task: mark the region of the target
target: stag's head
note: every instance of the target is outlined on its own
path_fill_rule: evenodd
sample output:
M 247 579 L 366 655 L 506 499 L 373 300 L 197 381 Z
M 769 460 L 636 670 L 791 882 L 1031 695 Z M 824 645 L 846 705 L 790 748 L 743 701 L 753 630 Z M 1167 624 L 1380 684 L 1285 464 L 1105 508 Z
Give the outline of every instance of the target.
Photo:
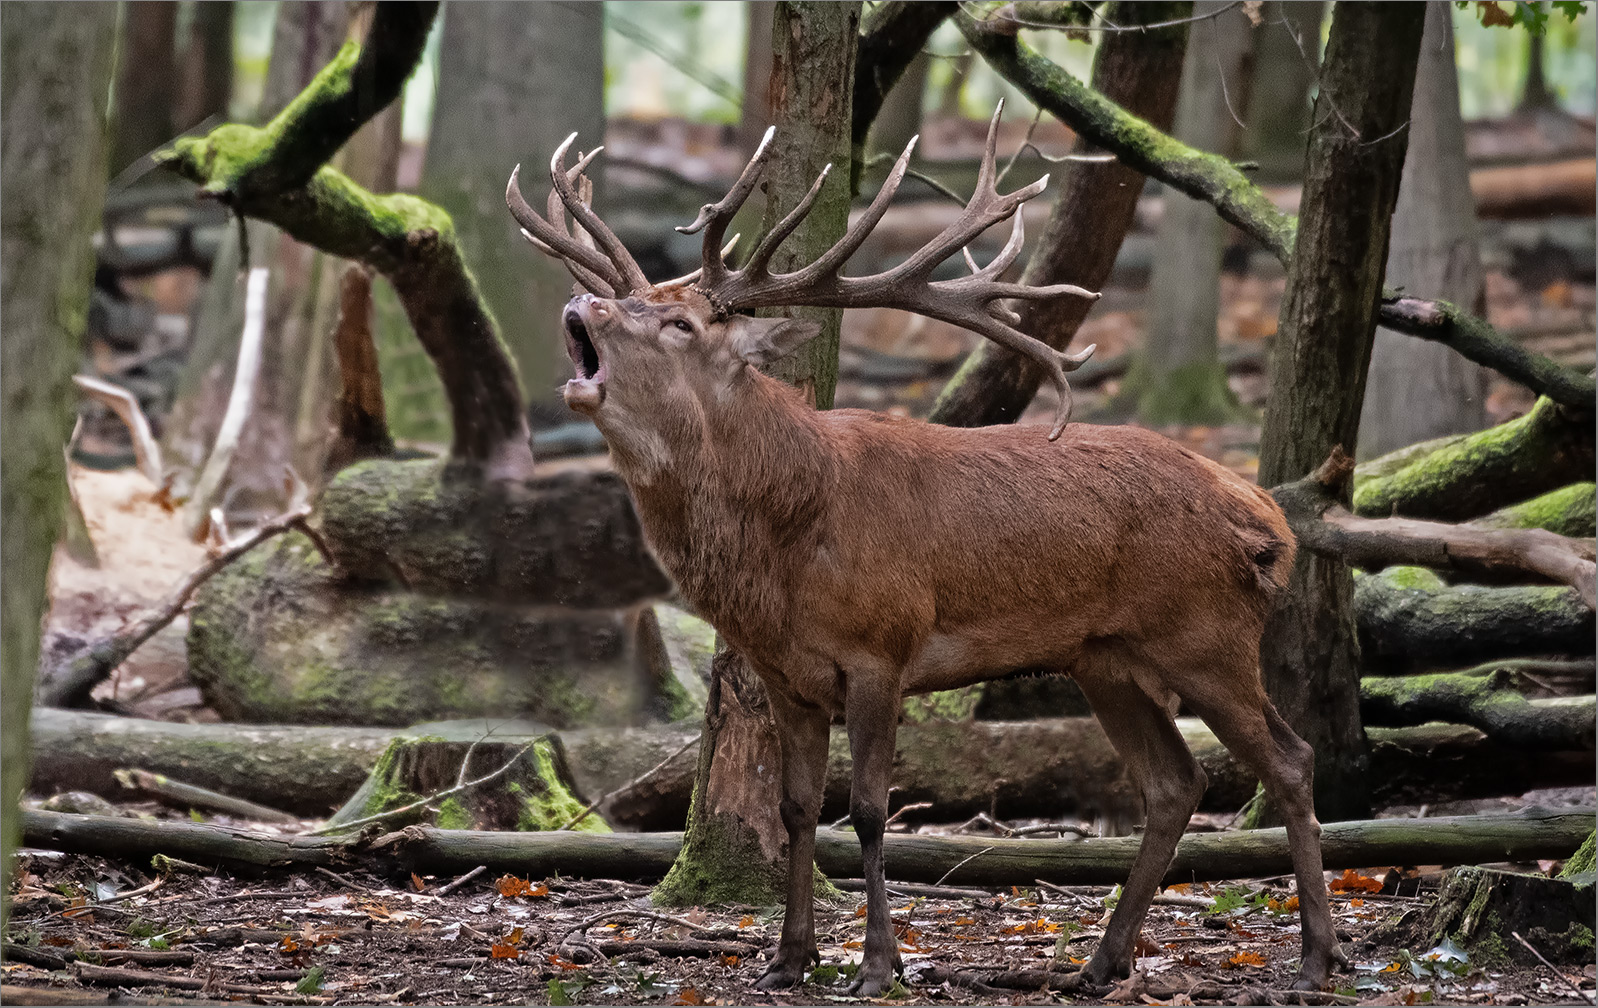
M 1019 317 L 1004 300 L 1099 295 L 1069 284 L 1033 287 L 998 279 L 1017 259 L 1024 240 L 1020 205 L 1043 190 L 1047 177 L 1005 196 L 996 192 L 996 137 L 1002 102 L 991 123 L 975 192 L 962 215 L 930 243 L 890 270 L 869 276 L 842 276 L 841 268 L 883 216 L 905 174 L 916 140 L 911 140 L 869 208 L 828 251 L 811 264 L 786 274 L 769 271 L 773 254 L 809 213 L 832 167 L 827 166 L 798 205 L 759 241 L 741 267 L 734 270 L 725 259 L 738 239 L 722 244 L 727 227 L 755 186 L 770 152 L 770 130 L 726 197 L 705 207 L 683 233 L 703 232 L 702 266 L 686 276 L 651 285 L 624 246 L 590 207 L 592 188 L 583 172 L 600 149 L 587 153 L 569 170 L 565 161 L 575 133 L 556 150 L 550 165 L 551 188 L 543 217 L 524 200 L 514 171 L 507 188 L 507 202 L 524 235 L 543 252 L 562 261 L 586 293 L 571 299 L 563 316 L 567 347 L 577 373 L 564 389 L 568 406 L 592 416 L 604 432 L 650 424 L 727 398 L 727 390 L 752 379 L 752 370 L 789 354 L 817 332 L 812 322 L 745 315 L 748 310 L 780 306 L 891 307 L 915 312 L 975 331 L 1035 362 L 1060 393 L 1060 406 L 1050 438 L 1057 437 L 1069 420 L 1072 399 L 1065 375 L 1087 359 L 1094 347 L 1068 356 L 1015 329 Z M 1013 217 L 1012 233 L 1001 253 L 981 268 L 964 248 L 991 225 Z M 971 275 L 933 282 L 932 271 L 957 250 L 964 252 Z

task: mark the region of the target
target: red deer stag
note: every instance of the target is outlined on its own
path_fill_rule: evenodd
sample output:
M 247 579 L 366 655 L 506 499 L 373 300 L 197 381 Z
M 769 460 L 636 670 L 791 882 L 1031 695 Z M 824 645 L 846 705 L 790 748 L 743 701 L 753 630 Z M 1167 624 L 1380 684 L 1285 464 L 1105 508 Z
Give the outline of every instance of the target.
M 861 845 L 868 907 L 864 955 L 852 992 L 876 997 L 892 986 L 899 959 L 884 882 L 882 842 L 900 698 L 1048 667 L 1076 678 L 1145 801 L 1146 831 L 1119 903 L 1077 986 L 1100 986 L 1128 974 L 1140 926 L 1207 782 L 1171 720 L 1181 701 L 1258 774 L 1287 821 L 1302 914 L 1301 987 L 1318 988 L 1345 957 L 1334 936 L 1311 797 L 1312 752 L 1276 712 L 1262 688 L 1257 647 L 1273 595 L 1285 585 L 1296 546 L 1270 495 L 1170 440 L 1139 428 L 1074 425 L 1062 439 L 1071 404 L 1065 377 L 1091 350 L 1068 357 L 1017 331 L 1001 299 L 1096 295 L 1068 285 L 1032 288 L 998 279 L 1022 249 L 1020 204 L 1042 191 L 1046 178 L 1006 196 L 995 191 L 995 114 L 973 198 L 960 219 L 902 264 L 877 275 L 848 277 L 838 271 L 881 218 L 906 170 L 913 140 L 865 214 L 815 263 L 789 273 L 770 273 L 771 255 L 810 210 L 823 179 L 757 244 L 742 269 L 729 268 L 721 239 L 769 156 L 763 142 L 725 199 L 705 207 L 686 232 L 703 231 L 702 267 L 678 280 L 653 285 L 587 202 L 583 168 L 598 150 L 566 169 L 570 137 L 553 156 L 547 216 L 534 212 L 511 175 L 506 202 L 531 242 L 564 262 L 584 289 L 563 312 L 567 346 L 577 374 L 563 389 L 566 403 L 598 425 L 632 494 L 649 542 L 687 600 L 748 660 L 767 686 L 780 736 L 784 819 L 789 841 L 787 910 L 779 945 L 758 986 L 770 990 L 797 984 L 816 954 L 811 869 L 831 720 L 845 716 L 853 761 L 851 816 Z M 1011 425 L 959 430 L 858 409 L 812 410 L 797 391 L 758 370 L 816 334 L 814 323 L 738 314 L 745 309 L 793 305 L 901 308 L 966 327 L 1031 358 L 1062 393 L 1053 432 Z M 1014 215 L 1012 237 L 994 262 L 958 279 L 930 280 L 934 267 L 985 230 Z

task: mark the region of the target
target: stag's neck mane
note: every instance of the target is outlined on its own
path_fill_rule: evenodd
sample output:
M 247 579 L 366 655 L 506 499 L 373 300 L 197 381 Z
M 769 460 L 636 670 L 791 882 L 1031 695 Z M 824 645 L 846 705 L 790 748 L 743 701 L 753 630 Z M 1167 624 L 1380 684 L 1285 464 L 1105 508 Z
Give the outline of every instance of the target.
M 619 468 L 631 488 L 647 538 L 686 599 L 719 630 L 733 638 L 770 633 L 781 624 L 790 575 L 800 569 L 795 559 L 813 555 L 815 542 L 824 534 L 827 501 L 837 477 L 837 461 L 816 413 L 794 388 L 750 368 L 731 386 L 732 394 L 705 404 L 697 423 L 685 424 L 673 434 L 661 433 L 671 461 L 646 481 L 629 477 L 626 465 Z

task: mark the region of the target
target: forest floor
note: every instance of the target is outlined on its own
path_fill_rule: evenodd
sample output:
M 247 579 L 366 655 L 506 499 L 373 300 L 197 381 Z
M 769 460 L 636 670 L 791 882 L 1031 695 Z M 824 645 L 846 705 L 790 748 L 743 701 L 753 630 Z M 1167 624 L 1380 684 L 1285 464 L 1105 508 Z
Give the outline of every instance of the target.
M 246 878 L 224 873 L 168 874 L 154 887 L 139 865 L 74 855 L 30 851 L 21 864 L 4 971 L 5 1003 L 246 1003 L 327 1005 L 572 1004 L 814 1004 L 859 1002 L 846 994 L 863 936 L 864 897 L 850 891 L 818 908 L 820 965 L 793 991 L 767 993 L 753 988 L 780 929 L 780 907 L 751 905 L 665 912 L 650 905 L 646 886 L 608 880 L 477 878 L 441 895 L 450 878 L 413 877 L 401 883 L 360 873 L 276 874 Z M 1371 938 L 1381 924 L 1426 903 L 1439 872 L 1394 870 L 1344 873 L 1331 881 L 1333 913 L 1354 969 L 1334 977 L 1335 993 L 1300 995 L 1289 991 L 1300 943 L 1289 878 L 1174 887 L 1163 893 L 1144 926 L 1133 977 L 1099 997 L 1039 990 L 1057 946 L 1075 963 L 1087 958 L 1103 930 L 1112 887 L 1021 887 L 1003 891 L 952 889 L 939 898 L 889 889 L 907 980 L 877 1004 L 1591 1004 L 1595 967 L 1566 967 L 1562 976 L 1542 964 L 1473 963 L 1452 948 L 1405 948 Z M 143 887 L 146 892 L 109 905 L 86 906 Z

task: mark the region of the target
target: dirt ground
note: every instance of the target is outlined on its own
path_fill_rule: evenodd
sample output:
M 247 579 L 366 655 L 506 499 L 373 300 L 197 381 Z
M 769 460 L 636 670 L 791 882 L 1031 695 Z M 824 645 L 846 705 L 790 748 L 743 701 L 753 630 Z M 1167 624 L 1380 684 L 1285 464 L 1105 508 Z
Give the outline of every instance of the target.
M 382 879 L 361 873 L 277 874 L 249 878 L 202 872 L 151 876 L 140 865 L 35 851 L 25 856 L 15 896 L 4 977 L 6 1003 L 107 1003 L 113 997 L 154 999 L 143 1003 L 381 1004 L 815 1004 L 857 1002 L 845 993 L 863 938 L 863 896 L 847 891 L 817 912 L 821 964 L 792 992 L 764 993 L 753 988 L 780 928 L 780 908 L 752 906 L 665 912 L 650 905 L 646 886 L 615 881 L 476 877 L 446 893 L 451 878 Z M 1289 992 L 1300 941 L 1291 880 L 1282 878 L 1174 887 L 1163 892 L 1145 924 L 1134 976 L 1102 995 L 1067 995 L 1040 988 L 1062 976 L 1047 971 L 1057 947 L 1074 963 L 1089 957 L 1105 923 L 1112 887 L 1023 887 L 1002 891 L 889 886 L 907 980 L 878 1004 L 1591 1004 L 1595 969 L 1473 964 L 1450 949 L 1405 949 L 1370 940 L 1378 925 L 1426 902 L 1439 874 L 1392 869 L 1331 874 L 1332 906 L 1353 970 L 1335 977 L 1336 993 Z

